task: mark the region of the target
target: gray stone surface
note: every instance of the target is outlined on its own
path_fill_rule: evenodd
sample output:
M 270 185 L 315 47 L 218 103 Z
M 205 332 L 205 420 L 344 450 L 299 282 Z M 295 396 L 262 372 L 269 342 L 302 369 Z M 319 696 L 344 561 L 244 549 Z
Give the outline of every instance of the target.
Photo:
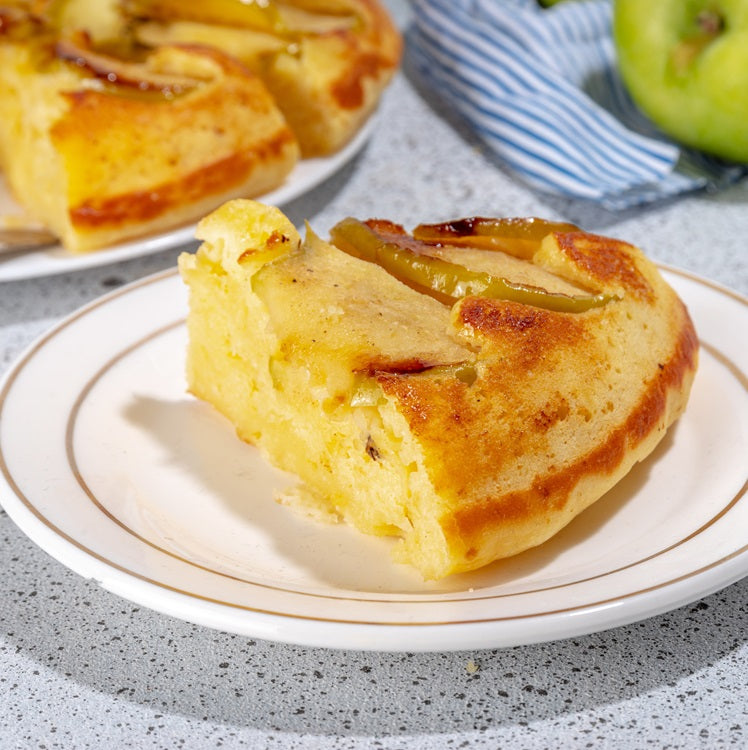
M 363 653 L 288 646 L 230 635 L 181 622 L 127 603 L 68 571 L 35 546 L 0 511 L 0 748 L 434 748 L 707 748 L 748 746 L 748 578 L 703 600 L 637 624 L 561 642 L 491 651 L 420 654 Z M 373 138 L 357 159 L 314 192 L 285 207 L 297 223 L 308 217 L 321 233 L 344 215 L 387 217 L 406 224 L 469 215 L 537 215 L 575 220 L 585 227 L 635 241 L 659 261 L 692 271 L 747 294 L 748 282 L 748 180 L 716 195 L 698 194 L 667 203 L 621 214 L 535 194 L 498 166 L 409 78 L 407 64 L 384 99 Z M 38 334 L 85 302 L 127 282 L 173 265 L 178 248 L 139 259 L 70 274 L 0 284 L 0 374 Z M 401 18 L 406 6 L 395 4 Z

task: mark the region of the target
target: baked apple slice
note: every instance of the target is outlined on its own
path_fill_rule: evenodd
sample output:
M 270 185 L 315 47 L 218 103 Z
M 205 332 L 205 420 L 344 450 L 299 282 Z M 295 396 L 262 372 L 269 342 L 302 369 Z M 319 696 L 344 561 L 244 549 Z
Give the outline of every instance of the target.
M 412 238 L 399 226 L 388 222 L 370 220 L 365 223 L 349 217 L 331 229 L 331 241 L 340 249 L 361 259 L 376 263 L 399 279 L 413 288 L 446 302 L 453 303 L 463 297 L 473 295 L 513 301 L 561 312 L 583 312 L 611 301 L 614 297 L 605 293 L 570 295 L 559 292 L 552 292 L 537 286 L 512 281 L 485 271 L 471 269 L 433 254 L 433 245 L 417 239 L 416 232 Z M 541 239 L 556 229 L 569 226 L 545 222 L 542 229 L 533 228 L 534 240 L 527 239 L 528 231 L 520 232 L 521 241 L 538 249 Z M 478 241 L 471 242 L 471 235 L 462 235 L 463 245 L 498 250 L 501 246 L 494 242 L 484 243 L 487 234 L 475 235 Z M 518 220 L 507 220 L 512 227 Z M 497 234 L 488 235 L 493 241 Z M 524 244 L 521 252 L 526 252 Z

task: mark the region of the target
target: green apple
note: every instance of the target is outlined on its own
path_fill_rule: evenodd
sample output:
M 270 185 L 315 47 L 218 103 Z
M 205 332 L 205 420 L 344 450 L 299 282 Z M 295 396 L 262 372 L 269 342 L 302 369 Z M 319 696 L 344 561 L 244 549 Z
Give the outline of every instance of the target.
M 748 163 L 748 0 L 614 0 L 614 37 L 621 75 L 632 97 L 642 111 L 665 132 L 682 143 L 729 160 Z

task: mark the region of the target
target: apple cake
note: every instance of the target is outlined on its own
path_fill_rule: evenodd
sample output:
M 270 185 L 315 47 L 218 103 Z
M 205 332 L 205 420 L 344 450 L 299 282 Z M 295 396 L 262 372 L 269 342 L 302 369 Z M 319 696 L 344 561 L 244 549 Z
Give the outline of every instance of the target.
M 399 61 L 400 37 L 377 0 L 289 0 L 247 4 L 233 0 L 212 3 L 172 2 L 165 0 L 0 0 L 0 168 L 15 199 L 33 220 L 49 228 L 70 251 L 86 251 L 193 221 L 232 197 L 260 195 L 282 184 L 301 156 L 327 155 L 345 145 L 370 115 Z
M 198 224 L 199 250 L 179 257 L 180 272 L 189 290 L 187 376 L 190 391 L 229 418 L 240 438 L 259 447 L 273 464 L 298 476 L 299 483 L 281 499 L 320 515 L 343 520 L 364 533 L 392 537 L 395 560 L 415 566 L 427 580 L 471 570 L 543 543 L 606 492 L 652 451 L 685 407 L 697 362 L 698 342 L 686 308 L 642 251 L 625 242 L 584 232 L 574 226 L 531 219 L 470 219 L 417 227 L 411 234 L 389 221 L 345 219 L 334 227 L 327 242 L 307 228 L 305 240 L 278 209 L 239 199 L 225 204 Z

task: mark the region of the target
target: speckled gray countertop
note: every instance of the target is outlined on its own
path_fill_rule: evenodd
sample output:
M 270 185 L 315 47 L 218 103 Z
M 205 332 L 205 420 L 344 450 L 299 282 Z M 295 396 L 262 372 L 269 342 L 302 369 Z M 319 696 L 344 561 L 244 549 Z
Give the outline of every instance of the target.
M 748 578 L 698 602 L 643 622 L 561 642 L 487 651 L 399 654 L 323 650 L 252 640 L 188 624 L 128 603 L 67 570 L 34 545 L 0 511 L 0 748 L 412 748 L 504 747 L 519 748 L 707 748 L 748 746 Z M 387 92 L 374 136 L 361 155 L 317 190 L 285 207 L 295 222 L 308 218 L 322 230 L 347 214 L 388 217 L 406 225 L 464 215 L 537 215 L 562 218 L 639 243 L 656 260 L 692 271 L 744 293 L 748 292 L 748 180 L 716 195 L 699 194 L 644 209 L 614 215 L 584 204 L 540 197 L 492 164 L 479 147 L 416 88 L 405 69 Z M 79 272 L 0 284 L 0 373 L 5 372 L 24 347 L 58 319 L 104 292 L 174 264 L 178 248 L 138 259 Z M 402 19 L 405 6 L 392 3 Z

